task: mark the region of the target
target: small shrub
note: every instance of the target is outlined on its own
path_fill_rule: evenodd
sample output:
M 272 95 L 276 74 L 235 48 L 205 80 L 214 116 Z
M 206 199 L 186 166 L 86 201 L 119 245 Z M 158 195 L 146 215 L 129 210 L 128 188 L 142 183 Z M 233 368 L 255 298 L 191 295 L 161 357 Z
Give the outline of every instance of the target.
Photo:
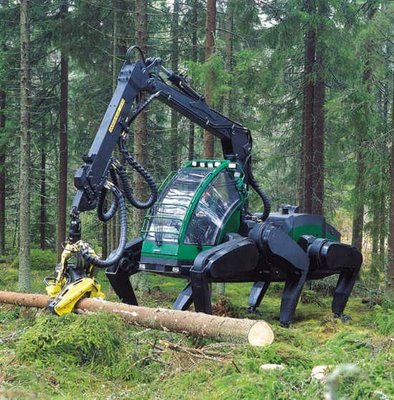
M 314 290 L 310 290 L 306 289 L 302 291 L 300 298 L 301 303 L 306 304 L 315 304 L 319 306 L 320 307 L 324 306 L 323 305 L 320 299 L 320 297 Z
M 374 322 L 378 330 L 382 335 L 386 335 L 389 336 L 394 334 L 394 310 L 390 308 L 385 308 L 380 306 L 376 306 L 374 307 L 378 310 L 377 311 Z
M 12 309 L 4 310 L 0 310 L 0 323 L 6 323 L 18 319 L 20 315 L 20 307 L 13 307 Z
M 32 249 L 30 258 L 31 266 L 31 270 L 47 270 L 49 271 L 54 270 L 57 262 L 57 258 L 56 253 L 51 250 Z M 11 265 L 14 269 L 19 267 L 19 255 L 14 260 Z

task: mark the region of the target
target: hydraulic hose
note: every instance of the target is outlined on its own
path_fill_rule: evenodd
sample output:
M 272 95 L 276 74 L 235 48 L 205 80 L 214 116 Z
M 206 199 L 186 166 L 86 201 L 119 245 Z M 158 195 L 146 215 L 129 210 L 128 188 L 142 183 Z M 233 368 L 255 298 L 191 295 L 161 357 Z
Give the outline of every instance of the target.
M 254 178 L 251 166 L 251 161 L 249 158 L 247 165 L 248 165 L 247 169 L 247 174 L 248 180 L 251 186 L 260 197 L 262 199 L 263 203 L 263 208 L 262 221 L 265 221 L 268 217 L 270 213 L 271 207 L 270 201 L 268 197 L 265 193 L 261 188 L 258 183 Z
M 118 208 L 118 199 L 114 196 L 112 200 L 110 208 L 106 212 L 104 211 L 105 205 L 105 201 L 108 190 L 106 187 L 103 187 L 99 196 L 97 207 L 97 213 L 99 220 L 103 222 L 107 222 L 112 219 L 116 212 Z M 110 168 L 110 173 L 113 184 L 118 187 L 118 182 L 114 167 L 112 164 Z
M 119 143 L 119 147 L 120 151 L 123 155 L 130 166 L 140 174 L 148 185 L 150 189 L 150 195 L 147 201 L 143 202 L 135 198 L 125 170 L 123 167 L 118 167 L 117 172 L 122 185 L 125 196 L 132 206 L 138 209 L 145 209 L 149 208 L 156 202 L 158 195 L 158 189 L 156 185 L 152 176 L 144 168 L 138 161 L 134 159 L 125 146 L 125 140 L 120 139 Z
M 123 195 L 119 188 L 110 182 L 107 182 L 108 190 L 111 191 L 118 205 L 120 226 L 120 236 L 118 248 L 116 250 L 112 251 L 110 255 L 104 260 L 99 257 L 91 255 L 88 249 L 82 249 L 81 253 L 84 259 L 88 262 L 93 264 L 98 267 L 103 268 L 108 267 L 118 262 L 122 256 L 125 248 L 127 237 L 127 216 L 125 200 Z

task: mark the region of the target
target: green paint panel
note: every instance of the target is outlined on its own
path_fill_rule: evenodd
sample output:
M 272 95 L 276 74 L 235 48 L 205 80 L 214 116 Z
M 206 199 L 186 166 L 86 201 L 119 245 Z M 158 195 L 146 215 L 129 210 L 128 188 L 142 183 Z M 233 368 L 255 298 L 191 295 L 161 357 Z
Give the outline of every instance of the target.
M 289 235 L 293 240 L 298 241 L 299 238 L 304 235 L 312 235 L 318 238 L 320 238 L 324 237 L 323 232 L 322 226 L 317 224 L 306 224 L 301 226 L 293 228 L 289 233 Z

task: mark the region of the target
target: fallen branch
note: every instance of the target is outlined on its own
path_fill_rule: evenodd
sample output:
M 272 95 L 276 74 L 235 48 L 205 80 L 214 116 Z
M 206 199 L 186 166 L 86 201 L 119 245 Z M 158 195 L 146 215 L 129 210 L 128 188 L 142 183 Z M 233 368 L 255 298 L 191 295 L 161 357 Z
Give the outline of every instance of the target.
M 265 321 L 258 321 L 246 319 L 238 319 L 225 317 L 221 317 L 199 313 L 158 308 L 155 309 L 146 307 L 136 306 L 106 301 L 99 299 L 89 299 L 85 298 L 78 302 L 76 306 L 76 310 L 83 311 L 98 312 L 103 311 L 119 314 L 123 320 L 130 323 L 148 328 L 181 333 L 205 337 L 210 337 L 222 340 L 241 342 L 248 343 L 254 346 L 263 346 L 273 343 L 274 335 L 272 329 Z M 48 296 L 40 294 L 31 294 L 0 291 L 0 303 L 4 303 L 30 307 L 42 308 L 46 308 L 49 300 Z

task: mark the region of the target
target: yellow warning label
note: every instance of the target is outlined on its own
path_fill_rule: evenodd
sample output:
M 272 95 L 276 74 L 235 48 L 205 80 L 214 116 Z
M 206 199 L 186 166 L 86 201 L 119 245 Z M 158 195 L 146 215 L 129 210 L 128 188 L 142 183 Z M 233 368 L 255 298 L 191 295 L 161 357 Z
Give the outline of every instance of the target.
M 112 133 L 114 129 L 116 123 L 119 117 L 125 103 L 125 100 L 122 98 L 116 111 L 112 121 L 108 129 L 110 133 Z

